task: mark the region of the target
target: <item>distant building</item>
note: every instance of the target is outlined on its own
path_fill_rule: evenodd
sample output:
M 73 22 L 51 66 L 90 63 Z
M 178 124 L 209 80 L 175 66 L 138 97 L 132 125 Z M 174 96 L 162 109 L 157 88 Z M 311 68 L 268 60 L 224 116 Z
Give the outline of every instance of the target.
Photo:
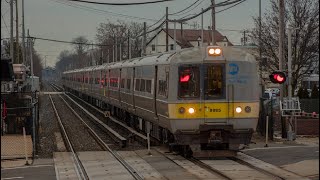
M 186 29 L 182 30 L 176 29 L 176 50 L 193 47 L 201 46 L 201 30 L 191 29 Z M 166 31 L 165 29 L 161 29 L 158 33 L 151 38 L 147 43 L 146 52 L 146 54 L 160 53 L 166 51 Z M 229 41 L 227 37 L 222 35 L 219 31 L 215 31 L 215 40 L 218 46 L 233 46 L 233 44 Z M 174 50 L 174 29 L 169 29 L 168 32 L 169 37 L 168 40 L 168 50 L 170 51 Z M 204 30 L 204 37 L 203 41 L 205 46 L 209 43 L 211 42 L 212 36 L 212 31 L 210 30 Z

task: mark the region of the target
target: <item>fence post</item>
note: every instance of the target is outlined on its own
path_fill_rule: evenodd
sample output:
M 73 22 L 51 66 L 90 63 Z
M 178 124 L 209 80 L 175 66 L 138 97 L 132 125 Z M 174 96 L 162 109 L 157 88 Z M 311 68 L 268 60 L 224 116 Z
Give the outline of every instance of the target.
M 26 134 L 25 128 L 26 127 L 23 127 L 23 131 L 24 145 L 24 150 L 25 154 L 26 164 L 24 165 L 29 165 L 28 161 L 27 150 Z
M 148 131 L 147 135 L 147 139 L 148 149 L 148 155 L 151 155 L 150 148 L 150 134 Z
M 265 143 L 266 141 L 265 147 L 268 147 L 268 130 L 269 120 L 269 116 L 266 116 L 266 138 Z

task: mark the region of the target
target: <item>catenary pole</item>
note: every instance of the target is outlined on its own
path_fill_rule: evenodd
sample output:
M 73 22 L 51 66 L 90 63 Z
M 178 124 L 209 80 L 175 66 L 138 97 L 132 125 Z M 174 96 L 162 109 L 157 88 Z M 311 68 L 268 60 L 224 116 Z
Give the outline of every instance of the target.
M 23 64 L 27 65 L 26 64 L 26 57 L 25 42 L 25 28 L 24 13 L 24 0 L 22 0 L 22 48 Z
M 168 52 L 168 42 L 169 40 L 167 39 L 169 39 L 168 35 L 169 37 L 168 32 L 169 34 L 168 29 L 168 7 L 166 7 L 166 52 Z
M 216 26 L 215 25 L 215 0 L 211 0 L 212 8 L 212 45 L 215 45 L 216 44 L 214 35 L 215 33 Z
M 20 64 L 19 48 L 19 29 L 18 14 L 18 0 L 15 0 L 16 6 L 16 54 L 15 52 L 16 56 L 16 60 L 17 64 Z

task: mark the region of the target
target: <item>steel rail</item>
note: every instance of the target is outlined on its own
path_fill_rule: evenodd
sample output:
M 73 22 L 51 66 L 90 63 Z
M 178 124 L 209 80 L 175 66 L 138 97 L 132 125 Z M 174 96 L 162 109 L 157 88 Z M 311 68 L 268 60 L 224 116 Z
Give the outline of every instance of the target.
M 114 151 L 105 143 L 104 142 L 94 130 L 86 123 L 84 121 L 66 101 L 59 95 L 70 109 L 82 122 L 89 130 L 92 135 L 93 135 L 95 140 L 105 149 L 111 153 L 112 155 L 113 156 L 124 166 L 133 177 L 137 180 L 143 180 L 144 178 L 139 175 L 134 168 L 131 167 L 119 154 Z M 65 94 L 65 96 L 66 96 L 72 100 L 75 103 L 69 96 Z M 79 104 L 76 105 L 80 106 Z
M 72 157 L 74 158 L 76 166 L 77 167 L 76 170 L 78 177 L 82 179 L 89 179 L 83 166 L 79 158 L 74 150 L 74 149 L 69 138 L 63 125 L 60 117 L 54 103 L 52 98 L 50 94 L 49 96 L 50 100 L 55 113 L 57 119 L 61 130 L 62 130 L 63 135 L 66 142 L 67 143 L 69 148 L 72 153 Z

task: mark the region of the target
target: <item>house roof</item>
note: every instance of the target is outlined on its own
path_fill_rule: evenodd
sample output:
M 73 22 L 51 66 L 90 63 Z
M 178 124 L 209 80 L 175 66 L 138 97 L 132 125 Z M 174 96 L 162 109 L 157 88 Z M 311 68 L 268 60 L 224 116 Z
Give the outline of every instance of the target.
M 176 36 L 177 44 L 178 44 L 183 48 L 193 47 L 190 41 L 197 41 L 201 35 L 201 29 L 198 30 L 194 29 L 184 29 L 181 34 L 181 30 L 177 29 L 176 30 Z M 216 42 L 228 42 L 228 45 L 230 46 L 234 45 L 227 39 L 227 37 L 222 35 L 219 31 L 215 30 L 215 38 Z M 212 31 L 210 30 L 203 30 L 204 38 L 204 43 L 212 42 L 211 41 L 211 37 Z M 174 29 L 168 29 L 168 33 L 171 38 L 173 39 L 174 37 Z M 147 45 L 161 32 L 163 31 L 166 32 L 166 30 L 164 29 L 160 30 L 155 36 L 151 38 Z

